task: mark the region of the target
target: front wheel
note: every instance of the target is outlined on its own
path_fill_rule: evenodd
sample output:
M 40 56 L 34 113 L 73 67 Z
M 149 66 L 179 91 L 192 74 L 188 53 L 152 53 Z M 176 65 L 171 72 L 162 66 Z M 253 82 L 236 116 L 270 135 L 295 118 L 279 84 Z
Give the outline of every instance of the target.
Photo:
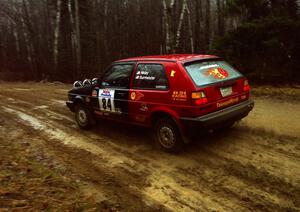
M 156 123 L 154 128 L 155 138 L 157 145 L 163 150 L 167 152 L 175 153 L 178 152 L 182 149 L 183 145 L 183 141 L 179 130 L 177 125 L 172 119 L 168 118 L 160 118 Z
M 78 126 L 82 129 L 90 129 L 95 123 L 94 119 L 91 114 L 90 111 L 83 106 L 81 105 L 77 105 L 75 109 L 75 119 L 77 123 Z

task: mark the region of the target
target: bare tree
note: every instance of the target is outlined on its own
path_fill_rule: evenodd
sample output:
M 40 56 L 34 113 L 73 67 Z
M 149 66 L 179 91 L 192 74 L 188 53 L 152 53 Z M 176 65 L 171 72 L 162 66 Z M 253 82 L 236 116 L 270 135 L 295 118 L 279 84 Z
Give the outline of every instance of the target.
M 60 35 L 60 31 L 61 13 L 61 0 L 57 0 L 56 17 L 55 27 L 54 31 L 54 35 L 53 52 L 53 56 L 54 66 L 56 70 L 58 66 L 58 56 L 59 52 L 58 47 Z
M 76 31 L 75 48 L 76 53 L 77 71 L 77 76 L 80 76 L 81 72 L 81 44 L 80 39 L 81 41 L 80 24 L 80 19 L 79 8 L 79 4 L 78 0 L 74 0 L 75 10 L 75 27 Z
M 235 17 L 225 17 L 224 11 L 227 1 L 223 0 L 120 0 L 116 1 L 104 0 L 87 0 L 83 1 L 75 0 L 0 0 L 0 34 L 1 52 L 0 59 L 9 70 L 16 71 L 20 66 L 20 71 L 30 78 L 39 79 L 47 77 L 54 79 L 61 78 L 61 69 L 71 77 L 79 77 L 83 75 L 91 75 L 104 69 L 111 61 L 119 58 L 149 54 L 166 54 L 179 52 L 202 53 L 209 51 L 215 38 L 227 33 L 231 29 L 240 25 Z M 49 58 L 54 66 L 49 66 Z

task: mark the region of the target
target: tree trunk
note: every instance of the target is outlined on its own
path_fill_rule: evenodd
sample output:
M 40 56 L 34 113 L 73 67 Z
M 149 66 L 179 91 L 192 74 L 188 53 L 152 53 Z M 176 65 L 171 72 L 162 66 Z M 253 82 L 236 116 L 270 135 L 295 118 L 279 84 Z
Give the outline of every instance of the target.
M 186 8 L 188 21 L 188 26 L 189 36 L 191 51 L 191 53 L 194 53 L 195 49 L 194 51 L 194 41 L 192 28 L 192 24 L 190 10 L 188 4 L 186 4 Z
M 223 36 L 224 34 L 224 17 L 223 13 L 224 7 L 223 9 L 224 3 L 224 1 L 222 0 L 217 0 L 217 14 L 218 26 L 217 33 L 218 31 L 218 36 Z
M 170 28 L 168 14 L 168 8 L 166 2 L 166 0 L 163 0 L 163 21 L 165 33 L 165 40 L 166 50 L 166 54 L 168 54 L 170 52 L 171 48 L 170 32 Z
M 53 52 L 53 57 L 54 67 L 57 72 L 58 66 L 58 58 L 59 52 L 58 47 L 60 35 L 60 31 L 61 13 L 61 0 L 57 0 L 56 17 L 54 33 L 54 37 Z
M 198 54 L 203 52 L 204 44 L 203 39 L 204 35 L 203 30 L 204 32 L 203 27 L 204 27 L 203 24 L 204 20 L 203 15 L 202 4 L 203 6 L 202 0 L 196 0 L 196 4 L 195 9 L 196 18 L 195 23 L 196 21 L 195 36 L 195 48 Z
M 68 9 L 70 21 L 71 29 L 71 38 L 72 52 L 73 59 L 75 54 L 76 56 L 75 48 L 76 50 L 76 40 L 77 40 L 75 31 L 76 31 L 74 22 L 74 18 L 72 10 L 72 0 L 68 0 Z
M 22 13 L 20 9 L 19 13 L 22 15 L 20 15 L 20 19 L 22 27 L 23 34 L 25 47 L 26 47 L 26 53 L 27 60 L 31 75 L 34 77 L 35 76 L 35 72 L 33 62 L 33 57 L 32 44 L 30 42 L 28 33 L 28 29 L 27 27 Z M 24 0 L 23 3 L 23 10 L 25 6 L 26 6 Z
M 178 49 L 179 45 L 181 36 L 181 32 L 184 20 L 185 13 L 187 8 L 187 1 L 185 0 L 183 0 L 182 6 L 182 10 L 181 11 L 178 25 L 176 35 L 175 46 L 176 52 Z
M 211 21 L 211 13 L 210 0 L 206 0 L 206 20 L 205 29 L 206 27 L 205 32 L 205 40 L 206 50 L 210 50 L 211 36 L 211 25 L 210 27 Z
M 75 41 L 76 47 L 76 55 L 77 73 L 77 77 L 80 77 L 81 75 L 81 41 L 80 24 L 80 17 L 79 8 L 79 4 L 78 0 L 74 0 L 75 6 L 75 20 L 76 38 L 76 43 Z

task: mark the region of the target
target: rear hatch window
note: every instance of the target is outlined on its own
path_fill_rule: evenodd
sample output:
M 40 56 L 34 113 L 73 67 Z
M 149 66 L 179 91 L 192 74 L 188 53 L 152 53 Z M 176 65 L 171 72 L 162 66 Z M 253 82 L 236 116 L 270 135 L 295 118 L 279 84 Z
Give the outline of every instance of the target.
M 183 65 L 197 86 L 202 86 L 206 85 L 220 82 L 233 79 L 238 78 L 242 76 L 242 74 L 240 73 L 227 63 L 224 61 L 196 61 L 198 62 L 194 62 Z

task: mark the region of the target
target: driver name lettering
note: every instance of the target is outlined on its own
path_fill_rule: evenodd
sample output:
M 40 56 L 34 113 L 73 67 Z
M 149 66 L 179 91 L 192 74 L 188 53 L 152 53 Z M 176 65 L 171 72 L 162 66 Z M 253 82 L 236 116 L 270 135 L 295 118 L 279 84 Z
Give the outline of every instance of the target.
M 153 76 L 149 76 L 149 72 L 147 71 L 138 71 L 136 75 L 135 79 L 143 80 L 147 80 L 151 81 L 155 80 L 155 77 Z
M 145 80 L 155 80 L 155 77 L 147 76 L 137 76 L 136 79 Z

